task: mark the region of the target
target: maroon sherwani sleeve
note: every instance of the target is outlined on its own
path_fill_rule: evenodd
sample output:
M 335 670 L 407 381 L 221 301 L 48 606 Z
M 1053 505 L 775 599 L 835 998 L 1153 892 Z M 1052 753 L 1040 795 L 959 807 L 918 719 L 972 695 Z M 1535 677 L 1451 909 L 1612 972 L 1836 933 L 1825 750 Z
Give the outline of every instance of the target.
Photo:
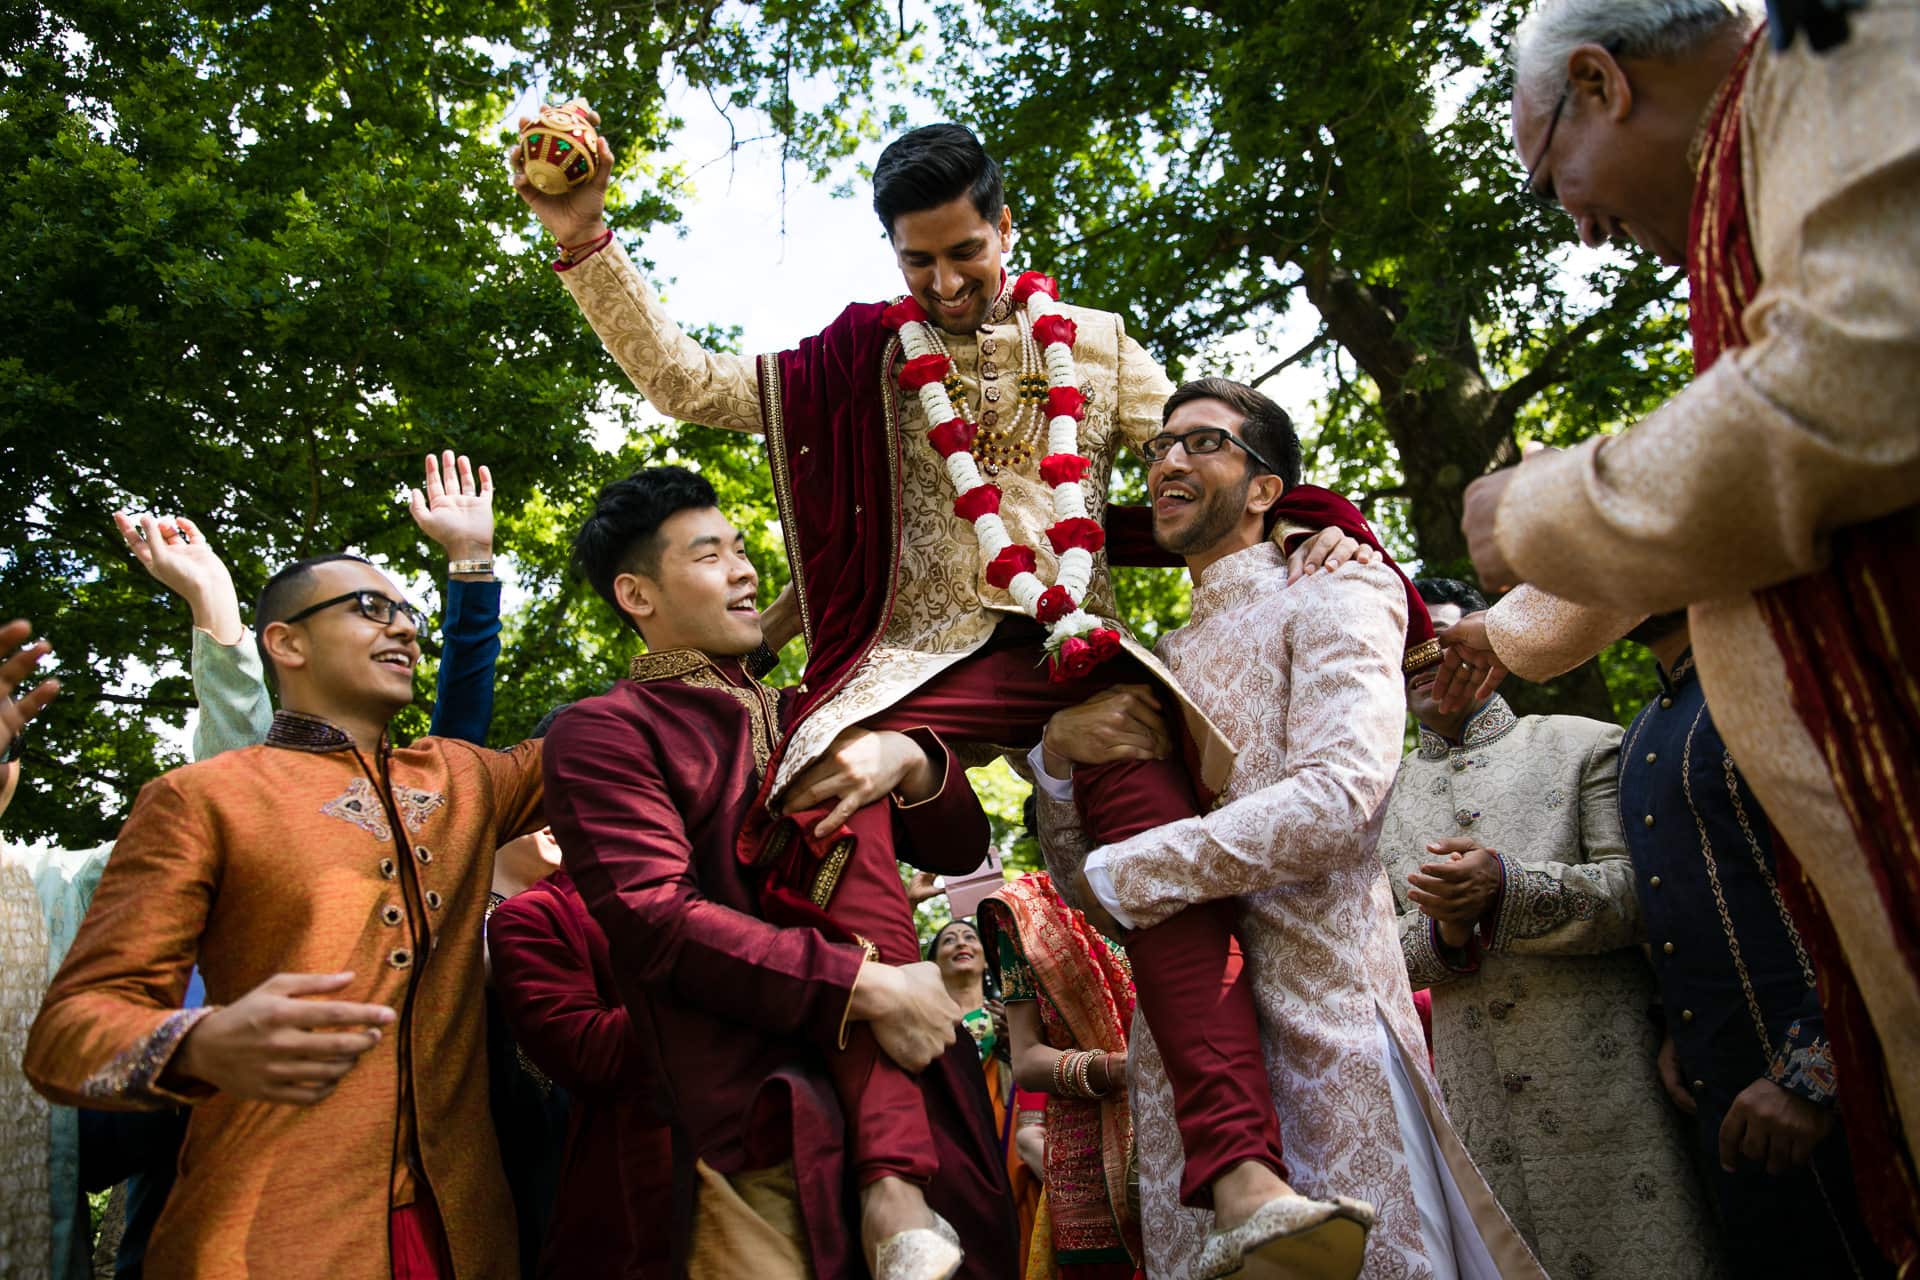
M 590 948 L 577 921 L 568 919 L 565 905 L 554 894 L 527 891 L 497 906 L 487 925 L 494 985 L 516 1042 L 542 1071 L 569 1091 L 610 1096 L 623 1085 L 635 1051 L 629 1014 L 623 1005 L 604 999 L 594 977 Z
M 681 1000 L 767 1033 L 805 1034 L 828 1048 L 837 1047 L 864 952 L 856 945 L 831 942 L 812 928 L 780 928 L 707 897 L 693 868 L 693 847 L 652 745 L 620 711 L 599 700 L 575 706 L 556 721 L 546 738 L 545 765 L 548 814 L 576 885 L 624 963 L 634 964 L 633 980 L 670 987 Z M 714 790 L 752 792 L 753 778 L 714 777 Z M 647 727 L 652 736 L 673 733 L 676 725 L 656 723 Z M 682 723 L 677 730 L 695 735 L 699 726 Z
M 991 827 L 968 778 L 965 766 L 931 730 L 910 730 L 907 735 L 924 751 L 943 783 L 933 796 L 911 805 L 893 805 L 893 822 L 896 856 L 916 867 L 944 875 L 962 875 L 981 866 L 991 841 Z

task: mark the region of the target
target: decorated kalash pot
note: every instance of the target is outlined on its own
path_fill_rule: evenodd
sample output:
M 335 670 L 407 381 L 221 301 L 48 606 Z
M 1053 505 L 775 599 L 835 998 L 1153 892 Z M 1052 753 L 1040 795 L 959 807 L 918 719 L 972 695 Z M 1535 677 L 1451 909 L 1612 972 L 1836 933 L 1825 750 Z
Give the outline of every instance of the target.
M 538 118 L 521 130 L 523 160 L 526 177 L 537 190 L 549 195 L 560 195 L 591 180 L 595 174 L 598 161 L 598 135 L 593 126 L 583 114 L 571 106 L 542 105 Z

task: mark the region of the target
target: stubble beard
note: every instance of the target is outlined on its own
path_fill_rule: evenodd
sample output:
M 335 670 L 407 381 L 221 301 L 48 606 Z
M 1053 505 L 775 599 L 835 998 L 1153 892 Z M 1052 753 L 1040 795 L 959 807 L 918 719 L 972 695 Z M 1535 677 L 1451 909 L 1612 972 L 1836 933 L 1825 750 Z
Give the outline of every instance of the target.
M 1250 473 L 1240 483 L 1235 493 L 1222 490 L 1210 492 L 1201 499 L 1200 508 L 1193 522 L 1184 530 L 1156 538 L 1162 548 L 1174 554 L 1188 556 L 1203 553 L 1234 531 L 1245 510 L 1252 477 Z

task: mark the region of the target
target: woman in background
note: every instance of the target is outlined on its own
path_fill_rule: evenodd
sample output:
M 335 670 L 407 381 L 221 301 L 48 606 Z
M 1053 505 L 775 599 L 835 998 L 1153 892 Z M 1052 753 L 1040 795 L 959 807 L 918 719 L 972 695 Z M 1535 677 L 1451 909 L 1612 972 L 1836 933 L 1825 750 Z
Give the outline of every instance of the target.
M 1047 1224 L 1054 1273 L 1066 1280 L 1133 1280 L 1142 1257 L 1137 1200 L 1132 1178 L 1132 1125 L 1126 1097 L 1127 1029 L 1133 1013 L 1133 980 L 1124 952 L 1059 897 L 1046 874 L 1037 872 L 1012 881 L 981 904 L 981 931 L 1004 993 L 1015 1084 L 1046 1094 L 1044 1166 L 1045 1189 L 1040 1219 Z M 1030 1257 L 1027 1276 L 1040 1275 Z

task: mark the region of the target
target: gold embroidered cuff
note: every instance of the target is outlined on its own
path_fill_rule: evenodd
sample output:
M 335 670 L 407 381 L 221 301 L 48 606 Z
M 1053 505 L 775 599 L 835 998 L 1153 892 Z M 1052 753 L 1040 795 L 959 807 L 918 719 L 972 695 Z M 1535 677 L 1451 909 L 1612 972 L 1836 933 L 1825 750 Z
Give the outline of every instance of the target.
M 845 1050 L 846 1046 L 854 996 L 864 971 L 866 961 L 878 962 L 879 954 L 877 946 L 870 941 L 855 935 L 863 952 L 863 964 L 856 974 L 853 984 L 849 987 L 847 1001 L 839 1027 L 836 1047 L 840 1050 Z

